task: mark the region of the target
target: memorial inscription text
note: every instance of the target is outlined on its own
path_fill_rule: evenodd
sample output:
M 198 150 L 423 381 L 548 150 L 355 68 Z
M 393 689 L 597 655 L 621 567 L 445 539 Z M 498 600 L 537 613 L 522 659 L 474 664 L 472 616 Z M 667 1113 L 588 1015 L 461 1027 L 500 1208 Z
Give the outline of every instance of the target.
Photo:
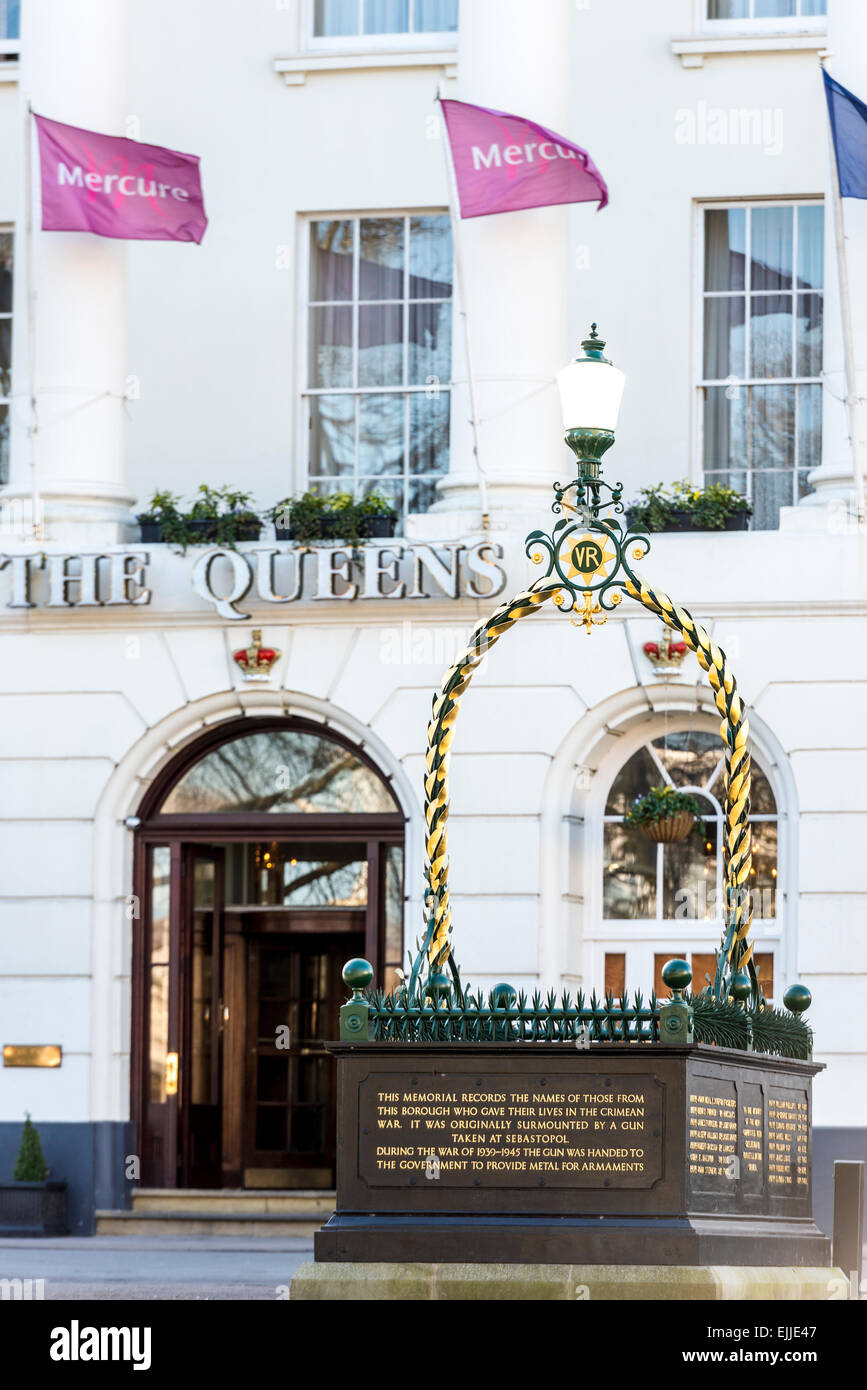
M 371 1187 L 429 1180 L 451 1185 L 650 1187 L 662 1174 L 662 1090 L 650 1077 L 583 1078 L 579 1088 L 573 1076 L 543 1088 L 525 1079 L 511 1081 L 499 1074 L 471 1082 L 466 1077 L 426 1078 L 408 1086 L 406 1076 L 378 1077 L 361 1083 L 359 1173 Z

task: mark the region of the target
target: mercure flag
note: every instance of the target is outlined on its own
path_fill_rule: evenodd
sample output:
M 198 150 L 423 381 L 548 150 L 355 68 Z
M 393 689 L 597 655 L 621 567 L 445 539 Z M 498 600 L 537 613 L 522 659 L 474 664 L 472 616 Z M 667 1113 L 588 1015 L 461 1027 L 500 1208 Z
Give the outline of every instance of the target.
M 867 199 L 867 106 L 852 93 L 835 81 L 823 69 L 823 76 L 832 134 L 837 163 L 841 196 Z
M 198 157 L 124 138 L 96 133 L 34 115 L 38 133 L 41 179 L 43 231 L 83 231 L 117 239 L 201 241 L 207 225 L 203 201 Z
M 608 191 L 604 179 L 587 152 L 556 133 L 528 119 L 453 100 L 441 100 L 449 140 L 460 201 L 460 216 L 465 219 L 537 207 L 597 200 L 599 211 L 608 204 Z

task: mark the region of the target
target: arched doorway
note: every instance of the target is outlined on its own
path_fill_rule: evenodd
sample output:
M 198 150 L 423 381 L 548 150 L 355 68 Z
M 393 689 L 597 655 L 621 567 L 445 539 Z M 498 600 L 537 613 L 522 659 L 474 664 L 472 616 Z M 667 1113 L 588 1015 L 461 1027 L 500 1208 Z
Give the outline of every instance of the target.
M 139 905 L 133 947 L 132 1104 L 145 1187 L 330 1187 L 335 1174 L 334 1065 L 322 1044 L 337 1037 L 343 963 L 361 953 L 373 962 L 380 978 L 391 974 L 402 958 L 404 817 L 386 779 L 363 750 L 318 723 L 280 717 L 225 722 L 188 747 L 163 770 L 141 804 L 135 854 L 135 895 Z

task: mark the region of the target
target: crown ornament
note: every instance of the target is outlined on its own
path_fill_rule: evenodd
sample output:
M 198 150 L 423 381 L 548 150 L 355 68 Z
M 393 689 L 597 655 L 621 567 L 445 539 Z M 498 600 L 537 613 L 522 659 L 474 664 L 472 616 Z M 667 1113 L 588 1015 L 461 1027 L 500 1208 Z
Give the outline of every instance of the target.
M 644 644 L 643 650 L 648 660 L 654 669 L 654 675 L 661 678 L 674 674 L 678 674 L 688 651 L 687 645 L 680 641 L 674 641 L 668 627 L 664 627 L 659 641 L 651 641 Z
M 278 649 L 262 647 L 262 630 L 253 630 L 251 647 L 233 652 L 233 659 L 242 672 L 243 680 L 251 682 L 261 682 L 268 681 L 273 667 L 282 654 Z

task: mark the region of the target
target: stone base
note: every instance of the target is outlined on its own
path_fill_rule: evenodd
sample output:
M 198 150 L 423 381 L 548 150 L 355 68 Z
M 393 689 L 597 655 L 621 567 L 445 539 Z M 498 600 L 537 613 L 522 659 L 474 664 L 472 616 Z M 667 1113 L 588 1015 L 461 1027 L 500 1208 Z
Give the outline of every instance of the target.
M 290 1282 L 291 1301 L 402 1301 L 429 1300 L 480 1301 L 740 1301 L 767 1300 L 794 1301 L 848 1298 L 848 1281 L 840 1270 L 830 1268 L 594 1265 L 365 1263 L 309 1264 L 302 1265 Z
M 363 1215 L 336 1212 L 314 1238 L 315 1262 L 374 1263 L 449 1266 L 454 1263 L 493 1266 L 501 1263 L 532 1267 L 549 1263 L 561 1267 L 607 1266 L 689 1267 L 824 1268 L 830 1265 L 830 1242 L 810 1219 L 687 1214 L 671 1217 L 523 1217 L 447 1215 Z

